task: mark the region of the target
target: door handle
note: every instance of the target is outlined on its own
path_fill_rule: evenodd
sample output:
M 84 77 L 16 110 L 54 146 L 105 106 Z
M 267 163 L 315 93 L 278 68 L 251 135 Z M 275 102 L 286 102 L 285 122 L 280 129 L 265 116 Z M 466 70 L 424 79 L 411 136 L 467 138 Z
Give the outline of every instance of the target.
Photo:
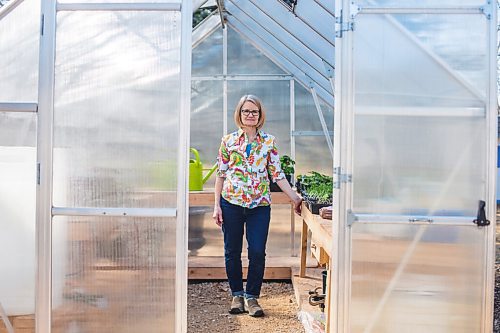
M 488 219 L 487 221 L 485 210 L 485 201 L 481 200 L 480 199 L 479 204 L 477 216 L 477 219 L 473 220 L 474 223 L 481 227 L 482 226 L 486 226 L 490 225 L 490 221 Z

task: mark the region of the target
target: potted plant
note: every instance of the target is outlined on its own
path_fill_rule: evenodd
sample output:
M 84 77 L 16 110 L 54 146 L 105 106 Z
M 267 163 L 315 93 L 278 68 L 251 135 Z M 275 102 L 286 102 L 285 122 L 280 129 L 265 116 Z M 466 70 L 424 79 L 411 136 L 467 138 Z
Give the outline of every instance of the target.
M 314 214 L 318 214 L 320 208 L 332 205 L 333 177 L 321 174 L 312 170 L 309 175 L 298 175 L 296 185 L 298 190 L 303 197 L 310 211 Z
M 295 169 L 294 168 L 295 162 L 292 158 L 287 155 L 281 155 L 280 160 L 281 168 L 286 178 L 290 184 L 291 187 L 292 185 L 292 177 L 294 173 Z M 272 181 L 270 188 L 272 193 L 273 192 L 280 192 L 281 190 L 277 184 L 273 182 Z

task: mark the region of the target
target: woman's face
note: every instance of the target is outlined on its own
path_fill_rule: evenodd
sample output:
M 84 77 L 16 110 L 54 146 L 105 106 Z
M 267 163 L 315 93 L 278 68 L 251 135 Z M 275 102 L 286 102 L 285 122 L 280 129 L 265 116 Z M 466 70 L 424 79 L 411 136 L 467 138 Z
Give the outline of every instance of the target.
M 260 112 L 258 107 L 253 103 L 249 101 L 245 101 L 241 108 L 240 114 L 243 125 L 249 127 L 256 127 L 258 123 L 260 115 Z

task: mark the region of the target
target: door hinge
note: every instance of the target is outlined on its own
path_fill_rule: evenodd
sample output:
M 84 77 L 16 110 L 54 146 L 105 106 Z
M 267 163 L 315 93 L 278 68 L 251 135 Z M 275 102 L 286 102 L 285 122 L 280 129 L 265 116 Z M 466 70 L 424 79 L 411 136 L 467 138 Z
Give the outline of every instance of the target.
M 344 18 L 343 10 L 340 10 L 340 16 L 336 18 L 336 24 L 335 29 L 336 29 L 335 33 L 337 38 L 342 38 L 344 33 L 345 32 L 354 30 L 354 22 L 350 21 L 346 21 Z
M 37 185 L 40 185 L 40 164 L 38 161 L 37 166 Z
M 352 182 L 352 175 L 350 174 L 345 174 L 341 173 L 341 168 L 339 167 L 335 167 L 334 170 L 334 179 L 333 186 L 335 189 L 339 189 L 342 182 L 343 183 L 348 183 Z

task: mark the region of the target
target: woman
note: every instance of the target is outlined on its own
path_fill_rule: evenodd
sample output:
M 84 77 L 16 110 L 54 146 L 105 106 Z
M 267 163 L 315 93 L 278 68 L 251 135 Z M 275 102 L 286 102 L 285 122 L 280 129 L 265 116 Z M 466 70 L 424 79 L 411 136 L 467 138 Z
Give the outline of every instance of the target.
M 263 316 L 264 312 L 257 301 L 260 293 L 265 267 L 265 252 L 270 220 L 270 179 L 276 182 L 292 201 L 296 212 L 300 214 L 302 199 L 292 190 L 281 169 L 279 156 L 273 136 L 260 131 L 265 122 L 266 114 L 261 102 L 258 98 L 252 95 L 244 95 L 235 108 L 234 119 L 239 130 L 223 137 L 218 156 L 218 168 L 215 186 L 215 203 L 213 217 L 216 224 L 222 228 L 224 236 L 225 266 L 233 298 L 229 312 L 233 314 L 248 312 L 250 316 L 258 317 Z M 249 261 L 246 289 L 243 289 L 243 282 L 241 257 L 243 237 L 245 226 Z

